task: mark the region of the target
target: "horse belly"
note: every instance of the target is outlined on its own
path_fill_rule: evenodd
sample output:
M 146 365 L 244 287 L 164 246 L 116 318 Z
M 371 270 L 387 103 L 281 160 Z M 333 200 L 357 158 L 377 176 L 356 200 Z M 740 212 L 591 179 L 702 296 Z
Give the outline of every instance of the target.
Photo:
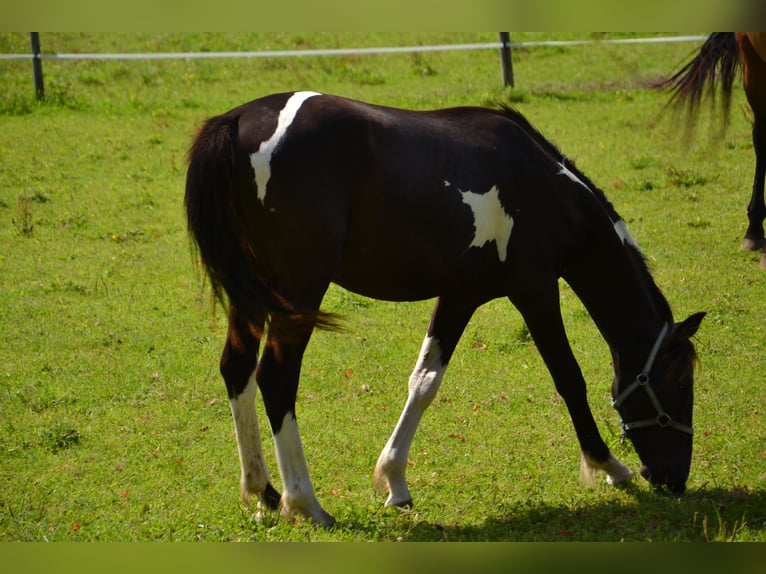
M 443 237 L 439 240 L 432 236 L 414 231 L 406 235 L 398 235 L 393 229 L 389 234 L 381 234 L 379 240 L 367 241 L 350 241 L 345 249 L 334 282 L 347 289 L 364 296 L 391 301 L 411 301 L 428 299 L 455 291 L 481 293 L 484 299 L 502 295 L 500 288 L 502 266 L 492 249 L 471 249 L 467 240 L 455 241 L 455 237 Z

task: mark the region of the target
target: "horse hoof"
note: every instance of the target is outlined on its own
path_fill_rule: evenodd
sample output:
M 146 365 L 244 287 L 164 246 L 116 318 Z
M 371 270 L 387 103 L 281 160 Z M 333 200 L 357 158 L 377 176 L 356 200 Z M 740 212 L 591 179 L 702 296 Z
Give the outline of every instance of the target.
M 385 507 L 391 507 L 403 510 L 410 510 L 414 507 L 413 500 L 410 498 L 400 501 L 392 501 L 390 500 L 385 502 Z
M 760 259 L 760 268 L 766 270 L 766 248 L 763 248 L 765 249 L 761 252 Z
M 761 250 L 766 247 L 766 239 L 758 239 L 745 236 L 742 240 L 740 247 L 740 250 L 745 251 L 757 251 Z

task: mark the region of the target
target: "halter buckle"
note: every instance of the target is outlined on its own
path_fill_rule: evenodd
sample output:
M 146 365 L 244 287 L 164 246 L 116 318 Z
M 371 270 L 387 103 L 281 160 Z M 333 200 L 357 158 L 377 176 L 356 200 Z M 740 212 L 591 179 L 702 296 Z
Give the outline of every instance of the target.
M 693 429 L 689 426 L 677 423 L 665 412 L 660 403 L 658 398 L 649 384 L 649 374 L 664 337 L 669 327 L 666 322 L 663 327 L 653 347 L 643 370 L 639 373 L 631 384 L 612 401 L 612 405 L 616 410 L 633 391 L 640 387 L 644 388 L 657 414 L 656 418 L 628 423 L 621 419 L 620 423 L 623 433 L 623 439 L 628 431 L 655 426 L 677 430 L 689 434 L 693 434 Z

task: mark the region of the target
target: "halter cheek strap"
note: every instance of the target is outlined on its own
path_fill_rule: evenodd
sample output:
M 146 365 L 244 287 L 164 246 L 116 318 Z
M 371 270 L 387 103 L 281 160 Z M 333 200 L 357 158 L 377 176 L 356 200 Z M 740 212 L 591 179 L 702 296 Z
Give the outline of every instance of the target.
M 649 384 L 649 374 L 653 365 L 662 342 L 670 326 L 666 322 L 662 328 L 643 369 L 629 386 L 620 393 L 612 402 L 613 408 L 618 409 L 629 395 L 639 388 L 644 389 L 657 414 L 656 418 L 650 418 L 629 423 L 624 421 L 620 422 L 624 434 L 631 430 L 633 430 L 655 426 L 677 430 L 688 434 L 693 435 L 692 427 L 674 421 L 664 410 L 655 392 Z

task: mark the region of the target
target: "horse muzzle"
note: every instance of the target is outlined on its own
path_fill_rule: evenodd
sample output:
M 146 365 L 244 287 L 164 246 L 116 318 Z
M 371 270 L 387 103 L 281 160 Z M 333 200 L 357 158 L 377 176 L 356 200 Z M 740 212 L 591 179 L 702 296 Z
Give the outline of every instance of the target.
M 686 489 L 686 479 L 685 477 L 679 480 L 669 476 L 666 472 L 655 472 L 646 465 L 642 465 L 640 468 L 640 473 L 642 477 L 652 484 L 655 488 L 659 489 L 666 487 L 668 491 L 675 495 L 683 495 Z

